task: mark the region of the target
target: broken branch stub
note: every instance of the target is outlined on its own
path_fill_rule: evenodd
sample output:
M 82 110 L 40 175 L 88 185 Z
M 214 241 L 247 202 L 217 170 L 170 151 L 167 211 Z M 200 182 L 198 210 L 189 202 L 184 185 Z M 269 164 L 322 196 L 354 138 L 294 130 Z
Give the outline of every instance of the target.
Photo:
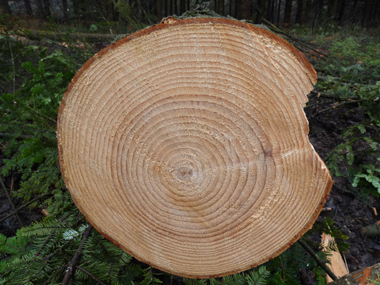
M 290 246 L 312 226 L 322 208 L 333 183 L 328 170 L 308 140 L 308 124 L 303 109 L 309 92 L 316 81 L 316 73 L 304 57 L 290 44 L 268 31 L 234 20 L 211 18 L 193 18 L 181 20 L 167 18 L 160 24 L 143 30 L 124 38 L 93 56 L 76 75 L 63 98 L 58 117 L 58 140 L 61 170 L 66 184 L 76 205 L 96 229 L 114 243 L 140 260 L 160 269 L 177 275 L 195 278 L 215 277 L 239 272 L 256 266 L 278 255 Z

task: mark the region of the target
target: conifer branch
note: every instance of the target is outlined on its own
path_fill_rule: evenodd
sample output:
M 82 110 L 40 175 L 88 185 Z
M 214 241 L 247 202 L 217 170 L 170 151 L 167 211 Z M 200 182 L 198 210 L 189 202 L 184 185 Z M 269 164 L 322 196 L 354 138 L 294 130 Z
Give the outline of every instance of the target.
M 36 253 L 35 256 L 38 256 L 42 250 L 48 242 L 55 232 L 57 230 L 54 230 L 47 238 L 39 249 Z M 72 214 L 72 212 L 70 212 L 68 213 L 61 218 L 58 222 L 58 224 L 59 224 L 64 221 L 64 219 Z
M 107 285 L 104 283 L 100 280 L 91 274 L 91 273 L 84 269 L 79 266 L 76 265 L 76 269 L 78 269 L 85 273 L 93 279 L 99 283 L 103 285 Z
M 0 138 L 6 138 L 11 137 L 16 139 L 23 140 L 33 138 L 33 136 L 31 135 L 18 135 L 7 133 L 0 133 Z
M 15 94 L 16 86 L 16 76 L 15 59 L 13 53 L 12 45 L 11 45 L 10 41 L 10 37 L 7 31 L 5 31 L 5 32 L 7 36 L 7 40 L 10 52 L 12 65 L 13 72 L 12 81 L 12 93 Z
M 58 267 L 57 267 L 53 269 L 46 271 L 44 272 L 46 273 L 58 270 L 63 268 L 66 266 L 60 266 Z M 50 281 L 54 278 L 54 274 L 43 284 L 45 285 L 50 284 Z
M 90 225 L 89 225 L 84 232 L 82 241 L 78 249 L 73 258 L 68 265 L 66 272 L 66 273 L 62 282 L 62 285 L 67 285 L 72 276 L 74 275 L 77 264 L 81 256 L 83 248 L 84 245 L 90 235 L 91 231 L 93 227 Z
M 42 270 L 43 271 L 45 272 L 44 267 L 45 269 L 45 267 L 52 257 L 53 257 L 58 253 L 65 247 L 70 243 L 71 243 L 72 240 L 70 240 L 53 253 L 48 256 L 41 259 L 41 261 L 45 261 L 44 265 L 40 268 L 40 270 L 29 280 L 33 280 L 41 275 Z M 26 273 L 26 274 L 26 276 L 29 271 L 29 267 Z M 55 241 L 58 242 L 59 240 Z M 66 267 L 66 266 L 67 265 L 63 266 Z
M 39 256 L 42 250 L 46 245 L 52 236 L 55 234 L 56 230 L 53 230 L 51 234 L 47 237 L 43 244 L 42 244 L 38 250 L 34 255 L 34 257 L 35 257 Z M 47 259 L 44 266 L 41 269 L 34 277 L 35 277 L 40 274 L 41 270 L 45 267 L 47 263 L 50 259 L 51 258 L 65 246 L 72 241 L 70 240 L 69 242 L 65 244 L 57 251 L 46 257 L 41 260 Z M 72 214 L 72 212 L 69 212 L 61 218 L 58 222 L 59 225 L 64 219 Z M 30 268 L 31 264 L 30 264 L 27 269 L 25 273 L 25 276 L 28 275 Z M 60 240 L 58 240 L 53 244 L 55 244 Z M 64 266 L 62 267 L 67 267 L 65 266 Z

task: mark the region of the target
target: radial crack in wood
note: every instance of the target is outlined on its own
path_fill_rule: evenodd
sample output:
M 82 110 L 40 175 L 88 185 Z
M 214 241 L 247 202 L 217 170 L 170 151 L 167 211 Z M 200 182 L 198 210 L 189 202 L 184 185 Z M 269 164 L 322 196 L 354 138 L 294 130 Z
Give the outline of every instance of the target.
M 310 229 L 322 208 L 333 183 L 328 170 L 308 140 L 308 124 L 303 110 L 308 94 L 317 78 L 315 71 L 307 61 L 294 47 L 274 34 L 254 26 L 234 20 L 211 18 L 184 19 L 166 18 L 161 24 L 150 27 L 120 40 L 93 56 L 76 75 L 63 98 L 58 117 L 58 140 L 61 170 L 67 187 L 75 203 L 93 226 L 107 238 L 140 260 L 160 269 L 177 275 L 195 278 L 215 277 L 239 272 L 256 266 L 280 254 Z

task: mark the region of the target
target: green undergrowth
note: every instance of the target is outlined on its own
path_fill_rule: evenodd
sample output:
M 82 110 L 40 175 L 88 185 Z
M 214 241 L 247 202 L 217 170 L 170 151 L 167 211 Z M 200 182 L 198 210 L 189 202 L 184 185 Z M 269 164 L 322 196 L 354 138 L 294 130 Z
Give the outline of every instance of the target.
M 347 120 L 356 115 L 361 114 L 362 118 L 359 122 L 355 121 L 350 122 L 344 130 L 338 134 L 343 142 L 335 147 L 325 160 L 333 176 L 340 176 L 347 177 L 351 184 L 352 189 L 347 190 L 356 193 L 360 192 L 380 196 L 380 33 L 376 30 L 366 30 L 357 25 L 343 28 L 333 23 L 327 23 L 326 25 L 315 27 L 294 25 L 289 31 L 292 35 L 298 35 L 303 39 L 314 43 L 317 51 L 323 52 L 326 56 L 319 57 L 315 51 L 308 55 L 314 67 L 318 73 L 318 82 L 314 89 L 318 94 L 317 98 L 311 98 L 308 107 L 317 105 L 321 108 L 309 117 L 312 121 L 315 117 L 343 110 Z M 320 106 L 320 99 L 324 99 L 324 105 Z
M 327 108 L 327 112 L 344 109 L 348 119 L 351 115 L 362 114 L 363 119 L 358 122 L 351 122 L 340 135 L 343 142 L 337 146 L 326 159 L 329 169 L 334 176 L 346 176 L 351 183 L 352 187 L 358 188 L 365 192 L 380 196 L 380 43 L 378 39 L 369 38 L 364 42 L 351 37 L 338 40 L 332 43 L 328 58 L 319 62 L 315 65 L 318 70 L 319 81 L 316 87 L 321 96 L 328 99 L 331 109 Z
M 297 242 L 281 255 L 261 266 L 245 272 L 215 279 L 198 280 L 175 277 L 159 271 L 139 262 L 104 238 L 89 225 L 73 203 L 63 182 L 59 168 L 56 138 L 56 123 L 59 104 L 70 81 L 82 64 L 88 59 L 92 52 L 89 45 L 83 50 L 68 42 L 68 48 L 50 41 L 26 42 L 12 36 L 12 27 L 4 17 L 1 24 L 6 27 L 5 33 L 0 35 L 0 72 L 1 76 L 0 119 L 0 144 L 4 149 L 4 165 L 1 170 L 1 178 L 17 175 L 22 179 L 18 187 L 11 194 L 27 203 L 37 198 L 29 207 L 46 208 L 49 216 L 19 230 L 13 238 L 0 234 L 0 284 L 61 284 L 74 256 L 81 248 L 81 257 L 71 280 L 73 284 L 175 284 L 173 280 L 186 284 L 301 284 L 300 277 L 301 270 L 308 272 L 313 276 L 317 284 L 325 284 L 325 273 Z M 334 175 L 349 175 L 354 187 L 364 187 L 373 192 L 378 192 L 379 166 L 378 162 L 380 121 L 378 109 L 379 84 L 378 71 L 378 44 L 370 43 L 364 49 L 351 37 L 342 42 L 335 42 L 326 61 L 317 63 L 326 78 L 315 87 L 321 92 L 331 93 L 342 102 L 356 100 L 356 106 L 365 113 L 365 121 L 350 127 L 341 135 L 344 140 L 327 159 Z M 336 237 L 338 249 L 347 250 L 346 238 L 330 220 L 324 220 L 320 225 L 312 230 L 316 233 L 327 232 Z M 319 245 L 305 238 L 321 258 L 325 259 L 327 254 L 321 251 Z M 344 159 L 353 168 L 342 173 L 340 164 Z M 361 149 L 354 148 L 357 142 L 361 142 Z M 130 15 L 130 10 L 125 10 L 126 16 Z M 131 7 L 119 7 L 119 9 L 128 9 Z

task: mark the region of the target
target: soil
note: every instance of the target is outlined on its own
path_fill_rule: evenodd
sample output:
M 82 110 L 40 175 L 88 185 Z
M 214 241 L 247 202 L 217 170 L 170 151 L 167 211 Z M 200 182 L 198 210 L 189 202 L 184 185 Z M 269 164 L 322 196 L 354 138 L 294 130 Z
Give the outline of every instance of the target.
M 380 262 L 380 239 L 367 237 L 363 232 L 363 227 L 375 224 L 380 218 L 377 213 L 380 208 L 380 199 L 373 196 L 362 193 L 360 189 L 353 187 L 346 176 L 336 177 L 333 176 L 334 184 L 325 205 L 326 208 L 331 208 L 331 211 L 326 211 L 322 212 L 317 222 L 326 217 L 332 218 L 336 225 L 348 238 L 347 242 L 350 244 L 349 252 L 344 254 L 350 272 L 373 265 Z M 349 108 L 333 109 L 321 113 L 309 120 L 310 133 L 309 136 L 310 141 L 321 158 L 325 159 L 330 152 L 338 145 L 344 141 L 340 136 L 345 129 L 362 121 L 366 116 L 360 108 L 354 108 L 351 105 Z M 321 103 L 320 107 L 313 107 L 305 109 L 308 118 L 312 117 L 316 113 L 329 106 L 319 98 L 313 99 Z M 341 167 L 343 171 L 346 166 L 342 164 Z
M 17 209 L 23 205 L 22 199 L 19 199 L 12 196 L 12 190 L 17 189 L 18 184 L 20 180 L 20 175 L 14 174 L 9 177 L 5 178 L 1 177 L 8 193 L 11 199 L 12 203 L 9 200 L 1 184 L 0 185 L 0 233 L 8 237 L 14 236 L 17 230 L 23 226 L 26 226 L 39 219 L 43 216 L 40 209 L 31 210 L 26 207 L 17 212 L 18 216 L 13 215 L 5 219 L 3 219 L 13 213 L 15 209 Z M 3 158 L 1 153 L 0 155 L 0 170 L 3 165 Z
M 317 221 L 321 221 L 324 217 L 328 217 L 332 218 L 336 226 L 342 230 L 344 234 L 349 237 L 347 241 L 350 245 L 350 251 L 344 254 L 350 272 L 373 265 L 380 262 L 380 239 L 366 237 L 363 233 L 362 227 L 375 224 L 380 218 L 376 214 L 373 208 L 377 208 L 380 216 L 380 198 L 364 195 L 360 190 L 352 187 L 347 177 L 341 177 L 333 177 L 334 183 L 330 195 L 327 200 L 325 207 L 331 208 L 331 211 L 323 211 Z M 312 106 L 305 109 L 306 114 L 309 119 L 310 133 L 309 135 L 310 141 L 321 158 L 325 159 L 330 152 L 338 145 L 344 141 L 340 136 L 346 128 L 364 119 L 366 115 L 358 108 L 351 106 L 344 105 L 341 109 L 331 109 L 324 112 L 319 112 L 330 106 L 321 98 L 313 98 L 311 104 Z M 15 210 L 5 194 L 3 187 L 0 185 L 0 233 L 9 237 L 14 236 L 16 232 L 20 227 L 20 223 L 15 215 L 13 215 L 3 220 L 7 216 Z M 21 223 L 25 226 L 29 225 L 34 221 L 43 217 L 41 209 L 29 210 L 27 207 L 18 212 Z M 15 173 L 8 177 L 2 178 L 5 186 L 8 190 L 16 190 L 20 181 L 20 174 Z M 309 275 L 314 273 L 301 270 L 299 276 L 304 284 L 315 284 L 315 280 Z M 23 205 L 22 200 L 12 197 L 11 199 L 13 204 L 16 209 Z M 4 155 L 3 150 L 0 145 L 0 171 L 3 166 Z M 320 239 L 317 235 L 314 239 Z M 97 48 L 100 50 L 103 46 Z

